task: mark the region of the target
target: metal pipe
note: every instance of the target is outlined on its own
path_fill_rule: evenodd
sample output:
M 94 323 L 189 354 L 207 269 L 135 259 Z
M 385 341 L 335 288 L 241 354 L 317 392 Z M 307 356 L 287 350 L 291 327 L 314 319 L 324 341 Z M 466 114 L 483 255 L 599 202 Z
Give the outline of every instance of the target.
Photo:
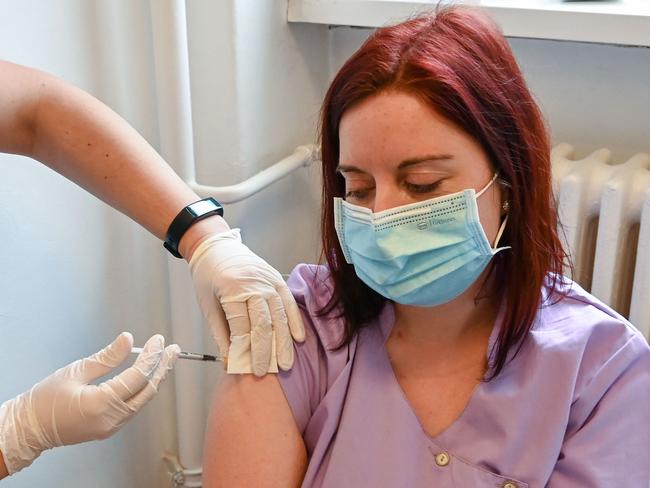
M 312 162 L 320 159 L 319 149 L 314 145 L 302 145 L 295 149 L 294 153 L 269 167 L 261 171 L 252 177 L 240 183 L 232 185 L 219 187 L 207 186 L 192 182 L 189 183 L 192 189 L 198 194 L 203 197 L 211 196 L 223 203 L 234 203 L 245 199 L 262 190 L 271 184 L 288 175 L 297 169 L 310 165 Z
M 195 487 L 200 488 L 202 485 L 201 479 L 190 481 L 185 477 L 192 476 L 202 476 L 202 469 L 184 469 L 180 462 L 177 455 L 174 453 L 166 451 L 163 455 L 163 459 L 168 468 L 171 480 L 175 488 L 180 487 L 192 488 Z
M 184 181 L 195 181 L 189 69 L 185 4 L 183 0 L 150 0 L 155 70 L 156 92 L 161 153 Z M 179 455 L 185 465 L 200 466 L 203 431 L 201 419 L 205 418 L 203 403 L 203 385 L 201 368 L 194 368 L 180 363 L 175 370 L 175 382 Z M 201 350 L 202 326 L 201 319 L 196 312 L 195 299 L 189 292 L 193 287 L 185 264 L 169 259 L 168 263 L 170 296 L 171 327 L 174 340 L 189 350 Z

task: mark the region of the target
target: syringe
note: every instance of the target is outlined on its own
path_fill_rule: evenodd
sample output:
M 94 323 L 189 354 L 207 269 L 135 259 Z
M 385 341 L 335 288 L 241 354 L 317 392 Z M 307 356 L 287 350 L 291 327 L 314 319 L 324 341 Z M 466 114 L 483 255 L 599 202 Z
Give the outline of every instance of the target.
M 181 351 L 179 355 L 179 359 L 186 359 L 202 361 L 223 361 L 224 359 L 220 357 L 212 355 L 197 353 Z M 144 348 L 138 347 L 132 347 L 131 353 L 135 353 L 138 354 L 142 352 Z

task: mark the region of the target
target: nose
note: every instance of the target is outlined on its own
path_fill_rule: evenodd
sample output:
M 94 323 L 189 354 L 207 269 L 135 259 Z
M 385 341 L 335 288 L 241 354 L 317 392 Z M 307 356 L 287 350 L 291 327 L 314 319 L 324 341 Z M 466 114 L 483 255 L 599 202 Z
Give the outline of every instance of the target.
M 397 207 L 411 202 L 405 200 L 404 196 L 397 185 L 383 184 L 376 181 L 375 196 L 372 208 L 372 211 L 376 213 L 385 210 Z

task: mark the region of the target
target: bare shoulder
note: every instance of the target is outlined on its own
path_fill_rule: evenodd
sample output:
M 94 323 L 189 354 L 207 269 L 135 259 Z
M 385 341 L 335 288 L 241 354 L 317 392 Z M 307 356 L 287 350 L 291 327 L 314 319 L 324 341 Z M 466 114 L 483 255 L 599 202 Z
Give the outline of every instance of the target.
M 205 437 L 203 468 L 203 486 L 207 488 L 228 487 L 284 487 L 300 486 L 307 466 L 307 456 L 304 443 L 276 375 L 269 374 L 260 379 L 252 375 L 226 375 L 220 382 L 214 394 Z

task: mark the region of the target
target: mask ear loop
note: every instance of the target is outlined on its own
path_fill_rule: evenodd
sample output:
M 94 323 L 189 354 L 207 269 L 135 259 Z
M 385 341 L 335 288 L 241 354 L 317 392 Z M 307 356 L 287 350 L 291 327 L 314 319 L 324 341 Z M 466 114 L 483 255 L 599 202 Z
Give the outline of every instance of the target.
M 508 214 L 507 213 L 503 220 L 496 236 L 494 244 L 493 249 L 499 250 L 504 248 L 497 249 L 498 242 L 499 242 L 505 229 L 508 218 Z M 478 192 L 475 197 L 478 199 L 494 182 L 497 178 L 499 173 L 496 171 L 492 178 L 485 187 Z
M 492 178 L 485 187 L 478 192 L 475 196 L 477 199 L 492 185 L 497 178 L 498 176 L 498 172 L 495 172 L 495 173 Z
M 506 224 L 508 220 L 508 214 L 506 214 L 502 223 L 499 229 L 494 243 L 493 248 L 496 249 L 499 242 L 506 227 Z

